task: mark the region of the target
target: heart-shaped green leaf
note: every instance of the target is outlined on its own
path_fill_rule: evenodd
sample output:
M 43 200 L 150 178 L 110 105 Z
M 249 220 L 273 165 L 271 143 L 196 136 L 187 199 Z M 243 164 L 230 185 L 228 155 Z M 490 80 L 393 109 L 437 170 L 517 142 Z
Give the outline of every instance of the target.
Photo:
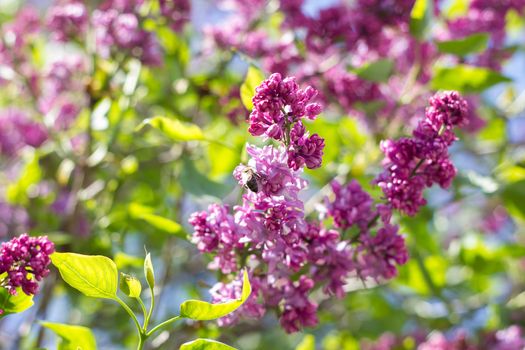
M 117 299 L 118 275 L 116 264 L 110 259 L 103 256 L 93 256 L 70 253 L 53 253 L 51 257 L 52 262 L 59 271 L 64 281 L 87 296 L 102 298 L 113 299 Z
M 195 320 L 213 320 L 227 315 L 239 308 L 247 299 L 251 293 L 251 286 L 249 280 L 247 271 L 245 269 L 243 279 L 243 286 L 240 299 L 234 300 L 228 302 L 213 304 L 207 302 L 195 300 L 188 300 L 182 303 L 180 307 L 180 316 L 183 317 Z

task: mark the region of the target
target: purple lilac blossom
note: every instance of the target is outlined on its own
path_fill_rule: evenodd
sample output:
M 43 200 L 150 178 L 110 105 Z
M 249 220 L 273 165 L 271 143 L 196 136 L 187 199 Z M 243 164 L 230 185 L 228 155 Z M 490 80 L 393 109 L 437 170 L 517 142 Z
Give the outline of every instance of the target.
M 88 20 L 88 12 L 86 7 L 81 1 L 69 1 L 64 3 L 55 3 L 49 10 L 47 16 L 47 25 L 52 34 L 52 36 L 55 40 L 64 42 L 73 39 L 78 38 L 87 32 Z
M 33 121 L 22 111 L 15 109 L 9 109 L 0 112 L 0 153 L 10 157 L 17 155 L 20 149 L 27 145 L 36 148 L 40 147 L 48 138 L 47 132 L 43 125 Z
M 378 176 L 375 181 L 382 189 L 386 198 L 393 207 L 409 215 L 415 215 L 421 206 L 426 203 L 423 194 L 424 187 L 429 187 L 436 183 L 445 189 L 449 186 L 456 173 L 456 169 L 449 159 L 448 148 L 457 138 L 452 130 L 453 127 L 465 125 L 468 121 L 467 116 L 468 104 L 457 92 L 443 92 L 435 95 L 429 101 L 430 105 L 425 112 L 425 118 L 421 120 L 410 138 L 403 138 L 396 141 L 388 140 L 381 142 L 381 149 L 385 155 L 385 171 Z
M 13 238 L 11 241 L 2 243 L 0 250 L 0 274 L 7 273 L 6 277 L 0 282 L 1 286 L 9 290 L 9 294 L 17 294 L 16 288 L 20 287 L 26 295 L 33 295 L 38 293 L 38 285 L 37 281 L 40 281 L 49 274 L 48 266 L 51 261 L 49 256 L 54 252 L 54 244 L 48 240 L 46 236 L 36 237 L 30 237 L 26 234 L 23 234 L 18 237 Z

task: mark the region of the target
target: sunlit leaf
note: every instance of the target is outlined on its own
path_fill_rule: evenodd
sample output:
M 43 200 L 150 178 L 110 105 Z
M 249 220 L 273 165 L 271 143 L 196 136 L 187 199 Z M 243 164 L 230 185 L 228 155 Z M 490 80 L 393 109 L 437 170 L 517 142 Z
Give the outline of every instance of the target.
M 0 319 L 10 314 L 19 313 L 24 311 L 31 307 L 34 303 L 33 301 L 33 297 L 26 295 L 19 287 L 17 290 L 17 294 L 12 296 L 6 288 L 0 287 L 0 310 L 2 310 L 2 314 L 0 314 Z
M 39 159 L 38 154 L 35 152 L 30 155 L 28 163 L 24 167 L 21 173 L 21 175 L 17 182 L 10 184 L 7 188 L 6 197 L 9 203 L 25 205 L 29 202 L 30 194 L 28 193 L 31 189 L 35 185 L 39 182 L 42 176 L 42 171 L 39 164 Z
M 295 349 L 296 350 L 315 350 L 315 338 L 313 335 L 309 334 L 307 334 L 307 336 L 306 334 L 300 343 L 299 343 Z
M 142 288 L 141 284 L 139 280 L 133 276 L 123 273 L 121 273 L 120 280 L 120 289 L 123 293 L 132 298 L 139 298 L 142 290 Z
M 434 74 L 431 84 L 432 88 L 436 90 L 444 89 L 445 90 L 457 90 L 464 93 L 478 93 L 483 91 L 486 89 L 499 83 L 512 81 L 512 80 L 498 73 L 487 68 L 469 66 L 460 64 L 454 67 L 437 67 Z
M 160 131 L 169 138 L 174 141 L 184 141 L 205 140 L 204 134 L 199 126 L 190 123 L 186 123 L 179 120 L 160 116 L 155 117 L 146 119 L 139 126 L 136 130 L 141 130 L 144 126 L 148 125 Z
M 237 350 L 230 346 L 220 342 L 214 340 L 206 339 L 196 339 L 196 340 L 182 344 L 179 350 Z
M 161 231 L 178 236 L 185 239 L 186 237 L 181 225 L 174 221 L 170 219 L 151 213 L 152 208 L 147 207 L 134 203 L 132 203 L 129 208 L 129 213 L 132 218 L 142 220 L 146 222 L 153 227 Z
M 243 104 L 250 112 L 253 107 L 252 99 L 255 93 L 255 89 L 265 78 L 264 74 L 260 70 L 251 64 L 249 67 L 244 81 L 240 88 L 241 99 Z
M 115 263 L 109 258 L 102 256 L 94 256 L 71 253 L 57 253 L 51 254 L 51 259 L 53 264 L 59 271 L 64 281 L 87 296 L 111 299 L 115 299 L 116 297 L 118 282 L 118 273 Z
M 418 39 L 423 39 L 428 29 L 430 22 L 432 18 L 432 3 L 428 0 L 416 0 L 413 7 L 411 13 L 410 26 L 410 33 Z
M 86 327 L 63 324 L 47 322 L 41 322 L 42 326 L 49 329 L 54 332 L 60 339 L 57 349 L 60 350 L 93 350 L 97 349 L 96 340 L 91 330 Z
M 227 315 L 239 308 L 247 299 L 251 293 L 251 286 L 249 280 L 247 271 L 245 269 L 243 277 L 243 286 L 240 299 L 234 300 L 228 302 L 213 304 L 207 302 L 196 300 L 188 300 L 182 303 L 180 307 L 180 316 L 183 317 L 195 320 L 213 320 Z

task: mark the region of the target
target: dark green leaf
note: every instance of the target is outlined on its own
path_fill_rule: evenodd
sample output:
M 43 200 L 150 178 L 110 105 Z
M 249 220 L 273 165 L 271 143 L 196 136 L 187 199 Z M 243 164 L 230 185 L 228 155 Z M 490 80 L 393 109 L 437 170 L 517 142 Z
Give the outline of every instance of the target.
M 376 61 L 366 64 L 354 70 L 355 74 L 357 74 L 362 79 L 374 82 L 387 82 L 393 72 L 394 64 L 393 60 L 389 59 L 381 59 Z
M 470 54 L 483 52 L 487 48 L 489 37 L 488 33 L 475 33 L 475 34 L 459 39 L 454 40 L 437 42 L 436 44 L 440 52 L 452 54 L 460 56 L 464 56 Z

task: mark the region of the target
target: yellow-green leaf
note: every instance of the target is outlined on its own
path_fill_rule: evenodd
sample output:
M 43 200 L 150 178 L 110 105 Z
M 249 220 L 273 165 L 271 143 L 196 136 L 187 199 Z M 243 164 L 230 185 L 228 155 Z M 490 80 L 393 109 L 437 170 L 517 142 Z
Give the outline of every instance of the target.
M 146 125 L 148 125 L 160 131 L 165 135 L 171 139 L 175 141 L 185 141 L 204 140 L 205 138 L 204 134 L 200 127 L 194 124 L 188 123 L 183 122 L 179 120 L 160 116 L 155 117 L 146 119 L 141 123 L 137 129 L 140 130 Z
M 412 9 L 411 14 L 410 26 L 410 31 L 413 36 L 418 39 L 423 39 L 428 29 L 432 16 L 432 5 L 429 0 L 416 0 Z
M 296 350 L 315 350 L 315 338 L 313 335 L 309 334 L 307 334 L 307 336 L 306 334 L 300 343 L 299 343 L 295 349 Z
M 142 290 L 142 288 L 141 284 L 139 280 L 133 276 L 123 273 L 121 273 L 120 284 L 120 290 L 128 296 L 132 298 L 139 298 Z
M 179 350 L 236 350 L 235 348 L 220 342 L 214 340 L 206 339 L 196 339 L 196 340 L 182 344 Z
M 51 255 L 52 263 L 59 271 L 64 281 L 87 296 L 100 298 L 117 299 L 118 273 L 115 263 L 109 258 L 102 256 L 94 256 L 71 253 L 55 253 Z
M 265 78 L 264 74 L 260 70 L 251 64 L 247 72 L 246 77 L 243 83 L 240 88 L 241 100 L 246 109 L 251 110 L 253 107 L 252 99 L 255 93 L 256 87 L 261 84 L 261 83 Z
M 19 288 L 17 288 L 17 294 L 12 296 L 6 288 L 0 287 L 0 310 L 2 310 L 2 314 L 0 315 L 0 319 L 10 314 L 19 313 L 24 311 L 29 308 L 34 304 L 32 296 L 27 295 Z
M 28 192 L 33 186 L 39 182 L 42 176 L 42 171 L 39 164 L 39 159 L 38 154 L 34 152 L 28 162 L 24 167 L 21 173 L 21 175 L 17 182 L 11 184 L 7 187 L 6 194 L 7 201 L 14 204 L 19 204 L 24 205 L 29 203 L 29 197 Z
M 249 280 L 247 271 L 245 269 L 243 277 L 243 286 L 240 299 L 234 300 L 228 302 L 213 304 L 207 302 L 196 300 L 188 300 L 182 303 L 180 307 L 180 316 L 183 317 L 195 320 L 213 320 L 227 315 L 233 312 L 243 304 L 251 294 L 251 286 Z
M 61 340 L 56 349 L 63 350 L 95 350 L 97 349 L 95 337 L 89 328 L 85 327 L 63 324 L 47 322 L 41 322 L 42 326 L 49 329 L 55 333 Z
M 439 90 L 457 90 L 464 93 L 479 93 L 490 87 L 499 83 L 512 81 L 512 80 L 496 72 L 486 68 L 463 65 L 461 64 L 454 67 L 437 67 L 434 74 L 431 84 L 432 89 Z
M 180 224 L 172 220 L 152 213 L 153 208 L 148 207 L 144 206 L 134 203 L 129 206 L 129 212 L 131 217 L 135 219 L 143 220 L 153 227 L 161 231 L 178 236 L 182 238 L 186 239 L 186 235 L 183 230 Z

